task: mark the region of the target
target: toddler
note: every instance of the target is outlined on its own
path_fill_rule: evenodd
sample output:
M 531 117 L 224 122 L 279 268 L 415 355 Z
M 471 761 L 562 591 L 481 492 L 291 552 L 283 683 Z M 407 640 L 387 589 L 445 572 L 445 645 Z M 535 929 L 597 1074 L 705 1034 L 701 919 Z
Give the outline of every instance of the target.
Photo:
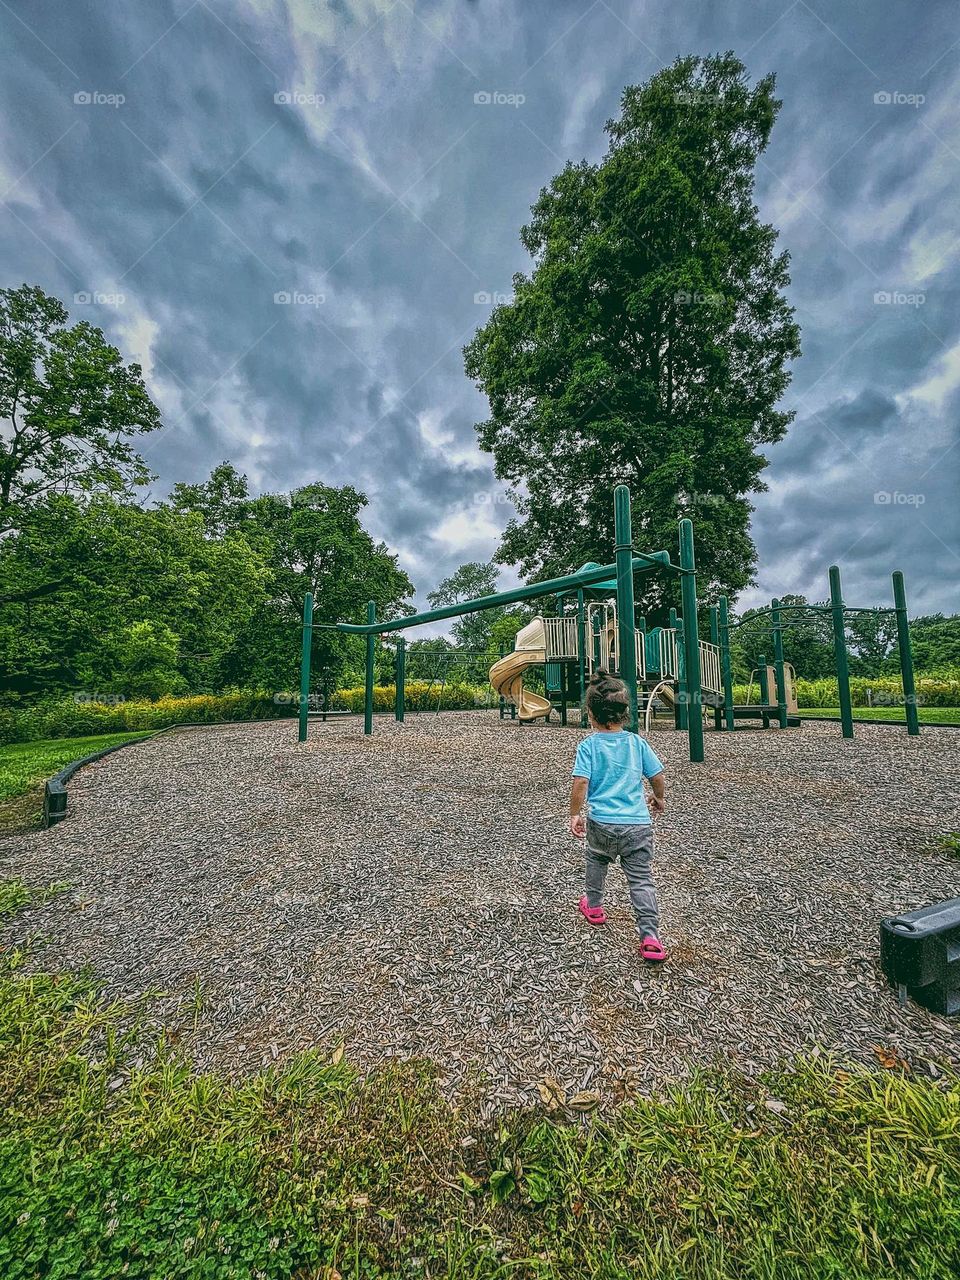
M 601 903 L 608 866 L 619 857 L 628 885 L 639 937 L 638 954 L 647 962 L 661 963 L 667 956 L 658 936 L 659 920 L 656 894 L 650 870 L 654 845 L 651 812 L 662 813 L 665 807 L 663 765 L 644 738 L 623 730 L 629 711 L 629 696 L 624 684 L 604 671 L 596 671 L 587 688 L 587 710 L 593 733 L 579 743 L 572 773 L 569 829 L 576 838 L 585 838 L 585 892 L 578 909 L 591 925 L 603 925 L 607 918 Z M 648 778 L 653 792 L 648 808 L 643 779 Z

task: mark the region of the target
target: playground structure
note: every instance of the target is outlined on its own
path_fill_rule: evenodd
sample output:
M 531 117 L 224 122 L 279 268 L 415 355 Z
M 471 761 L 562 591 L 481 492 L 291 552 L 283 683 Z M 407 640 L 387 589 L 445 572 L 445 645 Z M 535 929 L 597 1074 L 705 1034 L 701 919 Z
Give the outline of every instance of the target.
M 679 522 L 679 560 L 674 563 L 668 551 L 640 552 L 633 545 L 629 488 L 620 484 L 614 494 L 615 562 L 607 565 L 587 564 L 567 575 L 392 620 L 377 621 L 375 601 L 368 602 L 366 623 L 335 622 L 316 625 L 366 637 L 364 734 L 372 734 L 376 637 L 488 609 L 554 596 L 557 615 L 539 614 L 518 633 L 513 651 L 500 657 L 489 670 L 490 681 L 501 699 L 501 718 L 507 703 L 516 709 L 521 722 L 550 719 L 557 694 L 561 723 L 566 723 L 568 703 L 576 701 L 585 727 L 585 691 L 589 673 L 600 667 L 619 675 L 629 691 L 629 729 L 639 731 L 641 711 L 647 728 L 658 698 L 673 708 L 676 727 L 688 733 L 690 761 L 704 760 L 704 718 L 712 714 L 717 731 L 735 731 L 737 720 L 760 719 L 765 727 L 774 722 L 782 729 L 799 726 L 792 669 L 783 656 L 784 614 L 792 625 L 827 615 L 831 618 L 843 738 L 854 737 L 846 642 L 846 618 L 864 613 L 895 613 L 907 733 L 920 733 L 902 572 L 893 573 L 893 609 L 848 609 L 843 600 L 838 566 L 830 567 L 830 605 L 783 606 L 777 599 L 740 622 L 731 623 L 726 596 L 709 607 L 709 640 L 700 640 L 693 525 L 686 517 Z M 730 634 L 743 626 L 762 628 L 772 641 L 773 667 L 760 659 L 760 703 L 734 704 Z M 681 611 L 670 609 L 669 626 L 648 629 L 642 618 L 637 626 L 634 598 L 635 576 L 656 573 L 680 578 Z M 314 598 L 308 592 L 304 604 L 299 727 L 299 741 L 307 736 Z M 399 636 L 396 648 L 396 721 L 405 720 L 405 639 Z M 531 666 L 545 666 L 546 698 L 525 687 L 524 674 Z M 575 600 L 575 613 L 566 609 Z
M 580 704 L 580 724 L 586 728 L 583 679 L 601 669 L 617 674 L 621 670 L 618 655 L 619 622 L 616 598 L 584 600 L 587 595 L 602 597 L 617 585 L 613 582 L 595 584 L 591 591 L 577 590 L 576 615 L 564 612 L 564 596 L 557 596 L 557 617 L 539 615 L 522 628 L 516 637 L 514 652 L 502 657 L 489 671 L 490 682 L 501 698 L 501 718 L 508 703 L 524 724 L 550 716 L 556 705 L 562 725 L 567 723 L 567 706 L 572 700 Z M 644 619 L 634 629 L 638 718 L 642 718 L 647 731 L 658 700 L 673 711 L 676 726 L 683 729 L 683 700 L 678 693 L 684 686 L 685 657 L 682 631 L 675 611 L 671 611 L 671 626 L 648 629 Z M 698 640 L 701 700 L 705 708 L 722 705 L 720 648 L 712 641 Z M 531 665 L 545 667 L 546 698 L 530 692 L 523 685 L 523 674 Z M 598 567 L 587 564 L 580 572 Z

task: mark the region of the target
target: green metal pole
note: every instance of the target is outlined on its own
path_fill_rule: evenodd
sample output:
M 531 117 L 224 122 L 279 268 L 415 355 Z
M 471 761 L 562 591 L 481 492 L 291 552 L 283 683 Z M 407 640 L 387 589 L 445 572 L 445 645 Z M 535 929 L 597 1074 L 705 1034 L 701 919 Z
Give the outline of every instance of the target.
M 680 522 L 679 543 L 681 569 L 689 571 L 683 574 L 681 581 L 681 598 L 683 613 L 683 628 L 686 662 L 685 678 L 689 708 L 688 722 L 689 752 L 691 762 L 702 762 L 704 758 L 704 746 L 699 651 L 699 644 L 693 527 L 691 519 L 685 518 Z
M 676 676 L 678 696 L 675 717 L 676 729 L 686 731 L 688 727 L 686 686 L 685 677 L 685 657 L 683 645 L 683 626 L 675 608 L 671 607 L 669 614 L 669 627 L 676 633 L 677 649 L 677 668 Z
M 372 735 L 373 709 L 374 668 L 376 633 L 368 633 L 366 637 L 365 692 L 364 713 L 364 735 Z M 376 622 L 376 604 L 372 600 L 367 603 L 367 621 L 368 625 Z
M 505 717 L 505 711 L 506 701 L 502 693 L 499 696 L 499 719 L 502 721 Z M 506 646 L 501 643 L 499 647 L 499 658 L 501 659 L 505 656 L 506 650 Z
M 406 643 L 405 638 L 402 636 L 398 638 L 396 660 L 395 718 L 397 722 L 403 722 L 405 713 L 405 651 Z
M 710 642 L 717 648 L 719 657 L 720 642 L 719 644 L 719 612 L 717 606 L 711 605 L 709 608 L 709 626 Z M 715 725 L 716 730 L 721 728 L 721 716 L 720 709 L 714 706 L 713 712 Z M 722 675 L 721 677 L 721 687 L 722 685 Z
M 617 588 L 619 666 L 620 677 L 626 685 L 630 702 L 629 727 L 635 734 L 639 730 L 638 713 L 634 592 L 631 513 L 629 488 L 625 485 L 618 485 L 615 490 L 615 552 Z
M 585 613 L 585 600 L 584 591 L 581 587 L 577 593 L 577 643 L 580 711 L 580 724 L 582 728 L 587 728 L 588 724 L 586 708 L 586 638 Z
M 901 571 L 895 571 L 892 576 L 897 625 L 898 647 L 901 671 L 907 729 L 909 735 L 917 735 L 920 731 L 911 643 L 909 629 L 903 575 Z
M 298 741 L 303 742 L 307 739 L 312 641 L 313 597 L 312 592 L 307 592 L 304 598 L 300 684 Z
M 787 729 L 786 685 L 785 680 L 784 659 L 780 605 L 779 600 L 773 599 L 771 603 L 771 623 L 773 631 L 775 683 L 776 690 L 778 721 L 780 729 Z
M 839 567 L 833 564 L 829 569 L 831 607 L 834 647 L 842 730 L 842 737 L 853 738 L 854 734 L 849 678 L 848 658 L 846 644 L 843 600 Z
M 733 686 L 729 631 L 729 609 L 727 597 L 721 596 L 719 606 L 719 629 L 723 686 L 724 707 L 726 728 L 729 732 L 735 730 L 735 722 L 733 706 Z

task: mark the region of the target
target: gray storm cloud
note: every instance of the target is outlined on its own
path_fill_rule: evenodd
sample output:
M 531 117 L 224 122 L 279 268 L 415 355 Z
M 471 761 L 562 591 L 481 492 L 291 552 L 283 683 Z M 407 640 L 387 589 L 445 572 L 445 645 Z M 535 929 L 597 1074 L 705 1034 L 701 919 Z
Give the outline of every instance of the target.
M 516 235 L 539 188 L 569 159 L 599 158 L 623 84 L 644 79 L 679 54 L 734 48 L 756 76 L 775 70 L 784 110 L 758 175 L 757 201 L 792 253 L 793 289 L 806 350 L 786 400 L 798 413 L 788 440 L 770 450 L 769 491 L 755 502 L 760 584 L 746 599 L 791 590 L 823 595 L 827 563 L 841 562 L 849 596 L 867 602 L 886 597 L 890 568 L 905 570 L 913 608 L 956 610 L 960 452 L 957 435 L 960 358 L 955 203 L 960 164 L 955 145 L 960 67 L 952 4 L 926 4 L 921 24 L 911 8 L 731 3 L 697 10 L 668 3 L 437 3 L 421 5 L 171 2 L 128 8 L 41 0 L 17 13 L 3 9 L 2 243 L 4 283 L 39 282 L 144 364 L 168 427 L 147 446 L 160 491 L 229 457 L 263 489 L 285 488 L 316 478 L 366 489 L 372 529 L 399 550 L 423 595 L 465 558 L 489 557 L 510 511 L 472 433 L 486 406 L 464 376 L 459 351 L 527 262 Z

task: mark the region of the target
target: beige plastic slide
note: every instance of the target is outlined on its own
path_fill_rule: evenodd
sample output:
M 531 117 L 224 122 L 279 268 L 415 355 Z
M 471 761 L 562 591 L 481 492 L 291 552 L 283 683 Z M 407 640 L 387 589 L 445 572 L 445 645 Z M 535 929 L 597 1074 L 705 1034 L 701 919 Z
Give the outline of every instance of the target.
M 665 682 L 658 690 L 658 696 L 662 697 L 664 702 L 673 710 L 676 706 L 676 695 L 673 686 Z
M 498 660 L 490 669 L 489 680 L 496 692 L 516 704 L 520 721 L 530 721 L 548 717 L 552 708 L 550 701 L 524 688 L 523 674 L 527 667 L 545 661 L 545 641 L 543 625 L 541 619 L 536 619 L 518 632 L 515 643 L 515 651 Z

